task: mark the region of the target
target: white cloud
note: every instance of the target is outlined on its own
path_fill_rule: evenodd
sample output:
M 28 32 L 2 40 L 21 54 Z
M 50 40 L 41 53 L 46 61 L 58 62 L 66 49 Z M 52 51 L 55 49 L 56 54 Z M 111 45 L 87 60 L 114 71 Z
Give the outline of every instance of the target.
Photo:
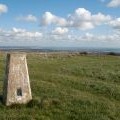
M 80 8 L 76 9 L 74 13 L 69 15 L 68 18 L 67 22 L 68 20 L 68 26 L 82 29 L 83 30 L 90 29 L 94 28 L 94 26 L 91 22 L 91 13 L 87 10 L 83 8 Z
M 38 19 L 34 16 L 30 14 L 26 16 L 20 16 L 16 18 L 19 22 L 20 21 L 31 22 L 36 22 L 37 20 Z
M 27 31 L 24 29 L 17 28 L 13 27 L 12 30 L 14 33 L 22 33 Z
M 120 29 L 120 18 L 116 18 L 115 20 L 111 20 L 109 23 L 110 26 L 116 29 Z
M 86 40 L 91 40 L 89 41 L 93 40 L 94 36 L 94 35 L 90 33 L 87 33 L 82 37 Z
M 5 5 L 4 4 L 0 4 L 0 14 L 5 13 L 8 11 L 8 7 Z
M 55 28 L 52 32 L 53 34 L 57 34 L 60 35 L 68 33 L 68 28 L 64 28 L 59 27 Z
M 109 45 L 111 45 L 113 43 L 120 43 L 120 38 L 119 40 L 120 36 L 120 33 L 114 32 L 113 34 L 109 34 L 105 35 L 106 34 L 100 35 L 93 34 L 89 33 L 86 33 L 82 35 L 76 36 L 72 36 L 71 39 L 74 39 L 76 41 L 83 42 L 81 41 L 85 42 L 85 41 L 89 42 L 93 43 L 91 42 L 96 42 L 97 44 L 102 43 L 107 43 L 106 46 Z
M 101 13 L 99 13 L 95 15 L 90 16 L 92 17 L 93 24 L 98 25 L 102 24 L 103 23 L 107 22 L 111 20 L 111 16 L 109 15 L 105 15 Z
M 120 0 L 111 0 L 108 4 L 107 6 L 110 7 L 120 7 Z
M 42 33 L 38 32 L 30 32 L 24 29 L 13 28 L 11 32 L 13 34 L 15 35 L 13 36 L 20 37 L 24 37 L 27 38 L 25 37 L 29 38 L 42 37 Z
M 49 25 L 53 24 L 59 26 L 65 27 L 69 27 L 78 28 L 82 30 L 86 30 L 94 28 L 95 26 L 103 24 L 111 20 L 111 16 L 109 15 L 105 15 L 101 13 L 95 14 L 92 15 L 91 12 L 83 8 L 78 8 L 78 10 L 77 8 L 73 14 L 69 14 L 67 18 L 65 19 L 66 18 L 62 18 L 58 16 L 56 16 L 49 12 L 46 12 L 42 17 L 41 24 L 44 25 Z
M 95 14 L 92 15 L 91 12 L 83 8 L 80 8 L 76 9 L 74 13 L 70 15 L 69 14 L 68 23 L 71 27 L 81 28 L 80 29 L 84 30 L 91 29 L 98 25 L 104 24 L 104 23 L 109 21 L 110 19 L 111 21 L 111 17 L 109 15 L 105 15 L 101 13 Z
M 28 31 L 24 29 L 14 28 L 10 29 L 12 30 L 6 30 L 0 29 L 0 40 L 4 42 L 4 40 L 7 41 L 12 40 L 13 42 L 18 41 L 24 41 L 24 43 L 27 39 L 29 41 L 30 40 L 34 41 L 36 39 L 41 39 L 43 36 L 44 35 L 40 32 L 36 32 Z
M 42 16 L 41 21 L 41 25 L 48 25 L 53 24 L 61 26 L 65 26 L 66 22 L 66 20 L 65 19 L 54 15 L 50 12 L 44 12 L 46 13 Z
M 50 33 L 45 33 L 43 30 L 43 33 L 36 31 L 28 31 L 24 29 L 14 28 L 10 29 L 12 30 L 6 30 L 0 29 L 0 45 L 23 45 L 21 46 L 27 45 L 48 46 L 60 46 L 60 45 L 64 46 L 68 45 L 67 46 L 71 45 L 72 46 L 78 46 L 82 44 L 82 43 L 86 43 L 84 45 L 86 46 L 91 45 L 95 46 L 97 44 L 107 46 L 111 45 L 112 46 L 119 46 L 120 42 L 120 32 L 117 28 L 112 34 L 101 34 L 85 33 L 85 31 L 82 35 L 81 32 L 79 31 L 81 33 L 76 33 L 75 30 L 73 33 L 69 32 L 66 34 L 56 34 L 49 32 Z M 62 27 L 61 31 L 63 29 Z
M 8 30 L 0 29 L 0 45 L 7 46 L 5 45 L 10 46 L 8 45 L 13 46 L 20 46 L 35 45 L 33 44 L 37 45 L 41 42 L 39 41 L 42 41 L 43 35 L 43 33 L 36 31 L 28 31 L 24 29 L 14 28 L 10 29 L 12 30 Z

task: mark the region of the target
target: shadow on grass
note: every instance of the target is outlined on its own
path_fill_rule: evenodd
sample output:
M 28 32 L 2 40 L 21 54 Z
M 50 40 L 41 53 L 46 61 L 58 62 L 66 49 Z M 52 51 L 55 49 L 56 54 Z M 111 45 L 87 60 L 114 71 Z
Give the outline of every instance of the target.
M 3 95 L 0 95 L 0 103 L 3 103 Z
M 60 105 L 61 104 L 60 100 L 52 98 L 42 97 L 44 98 L 39 99 L 41 98 L 37 99 L 33 99 L 26 104 L 13 104 L 9 106 L 5 106 L 10 109 L 15 109 L 30 108 L 35 108 L 42 109 L 46 109 L 52 106 L 56 106 L 56 107 Z M 2 107 L 6 105 L 3 104 L 2 100 L 2 96 L 0 96 L 0 107 Z
M 0 108 L 3 108 L 4 106 L 3 99 L 3 95 L 0 95 Z
M 60 104 L 60 100 L 58 99 L 52 99 L 45 97 L 41 98 L 43 99 L 34 99 L 30 101 L 27 105 L 27 107 L 34 108 L 32 107 L 37 107 L 42 109 L 45 108 L 49 108 L 51 106 L 59 106 Z

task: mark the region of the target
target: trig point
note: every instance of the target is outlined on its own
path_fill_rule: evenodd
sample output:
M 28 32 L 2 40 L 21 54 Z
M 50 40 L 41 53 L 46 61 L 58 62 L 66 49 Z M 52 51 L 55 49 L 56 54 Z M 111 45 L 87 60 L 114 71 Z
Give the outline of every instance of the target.
M 5 104 L 5 105 L 9 106 L 13 104 L 24 104 L 28 102 L 32 99 L 30 84 L 28 70 L 26 58 L 26 54 L 22 53 L 9 53 L 11 54 L 7 54 L 6 69 L 4 84 L 3 91 L 3 101 Z

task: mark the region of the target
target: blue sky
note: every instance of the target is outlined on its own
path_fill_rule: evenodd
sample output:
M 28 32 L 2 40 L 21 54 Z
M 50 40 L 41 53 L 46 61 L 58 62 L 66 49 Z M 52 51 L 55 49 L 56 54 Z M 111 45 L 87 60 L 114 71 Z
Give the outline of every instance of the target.
M 20 1 L 14 0 L 1 0 L 0 3 L 0 46 L 26 46 L 55 47 L 120 47 L 120 0 L 93 0 L 89 1 L 87 0 L 67 0 L 63 1 L 49 0 L 18 0 Z

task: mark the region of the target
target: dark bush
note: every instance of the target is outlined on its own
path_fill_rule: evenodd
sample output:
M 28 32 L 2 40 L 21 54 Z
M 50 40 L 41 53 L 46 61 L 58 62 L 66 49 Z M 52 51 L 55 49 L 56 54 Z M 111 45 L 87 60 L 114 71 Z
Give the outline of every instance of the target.
M 85 51 L 81 52 L 80 51 L 80 55 L 85 55 L 89 54 Z
M 113 55 L 113 56 L 117 55 L 117 54 L 113 52 L 110 52 L 106 55 Z

